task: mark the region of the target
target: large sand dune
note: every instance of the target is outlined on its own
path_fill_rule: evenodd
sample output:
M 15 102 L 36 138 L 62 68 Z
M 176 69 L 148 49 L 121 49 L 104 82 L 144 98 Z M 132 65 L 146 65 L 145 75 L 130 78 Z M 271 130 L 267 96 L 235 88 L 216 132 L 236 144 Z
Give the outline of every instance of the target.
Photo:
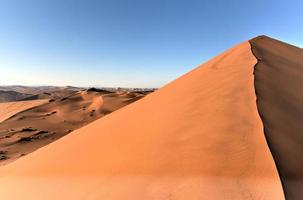
M 252 54 L 249 42 L 244 42 L 213 59 L 154 93 L 138 101 L 88 125 L 43 148 L 8 165 L 0 168 L 0 190 L 1 198 L 8 199 L 83 199 L 130 200 L 154 199 L 161 200 L 199 200 L 203 199 L 234 200 L 252 199 L 283 200 L 284 196 L 279 177 L 275 165 L 264 136 L 262 123 L 257 110 L 253 71 L 257 60 Z

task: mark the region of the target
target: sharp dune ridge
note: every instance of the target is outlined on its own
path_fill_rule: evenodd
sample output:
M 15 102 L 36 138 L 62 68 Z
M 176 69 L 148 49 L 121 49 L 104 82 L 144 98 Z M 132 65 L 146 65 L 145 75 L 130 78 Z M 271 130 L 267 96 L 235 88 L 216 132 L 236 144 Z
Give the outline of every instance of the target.
M 233 199 L 272 199 L 276 200 L 285 199 L 280 179 L 272 156 L 264 135 L 262 122 L 258 113 L 254 83 L 254 67 L 258 60 L 252 54 L 250 42 L 246 41 L 223 53 L 169 84 L 144 98 L 71 133 L 64 137 L 6 166 L 0 168 L 0 193 L 8 199 L 108 199 L 112 200 L 129 199 Z

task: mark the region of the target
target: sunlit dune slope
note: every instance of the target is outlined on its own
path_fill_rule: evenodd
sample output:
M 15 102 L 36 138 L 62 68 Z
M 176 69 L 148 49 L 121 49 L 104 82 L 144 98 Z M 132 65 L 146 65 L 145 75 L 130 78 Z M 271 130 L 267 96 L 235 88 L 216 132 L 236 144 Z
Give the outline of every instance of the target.
M 0 122 L 4 121 L 5 120 L 19 112 L 35 107 L 47 102 L 49 101 L 47 100 L 34 100 L 30 101 L 20 101 L 14 102 L 0 103 Z

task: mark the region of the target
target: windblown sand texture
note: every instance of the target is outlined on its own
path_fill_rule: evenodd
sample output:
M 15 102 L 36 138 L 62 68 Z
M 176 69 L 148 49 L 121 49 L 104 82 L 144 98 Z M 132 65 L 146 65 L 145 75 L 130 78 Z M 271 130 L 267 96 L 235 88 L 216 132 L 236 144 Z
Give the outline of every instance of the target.
M 157 91 L 138 101 L 73 132 L 66 136 L 10 164 L 0 168 L 0 194 L 3 199 L 68 199 L 147 200 L 151 199 L 164 200 L 199 200 L 203 199 L 212 200 L 238 200 L 252 199 L 281 200 L 285 198 L 278 172 L 265 138 L 263 125 L 259 115 L 256 101 L 254 69 L 257 61 L 251 50 L 251 44 L 247 41 L 225 52 Z

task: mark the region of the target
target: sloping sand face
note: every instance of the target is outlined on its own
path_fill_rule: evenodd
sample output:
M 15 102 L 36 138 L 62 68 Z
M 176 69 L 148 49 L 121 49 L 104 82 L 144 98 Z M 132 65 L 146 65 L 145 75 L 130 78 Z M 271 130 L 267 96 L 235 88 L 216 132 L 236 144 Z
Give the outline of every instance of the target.
M 30 101 L 21 101 L 4 103 L 0 103 L 0 122 L 1 122 L 9 118 L 17 113 L 21 112 L 28 109 L 41 105 L 49 101 L 47 100 L 34 100 Z
M 303 50 L 298 48 L 267 37 L 263 36 L 250 40 L 253 52 L 259 60 L 255 70 L 255 84 L 258 102 L 257 102 L 259 111 L 263 121 L 265 130 L 266 137 L 277 165 L 281 178 L 284 187 L 286 199 L 291 200 L 298 200 L 303 198 L 303 122 L 303 60 Z
M 223 200 L 267 199 L 277 200 L 284 199 L 282 188 L 274 163 L 264 137 L 263 127 L 257 111 L 254 84 L 253 70 L 256 60 L 251 52 L 249 42 L 244 42 L 213 59 L 161 89 L 138 101 L 86 126 L 43 148 L 15 162 L 0 169 L 0 194 L 3 199 L 77 199 L 138 200 L 146 199 L 169 200 L 167 199 L 182 200 L 214 199 Z

